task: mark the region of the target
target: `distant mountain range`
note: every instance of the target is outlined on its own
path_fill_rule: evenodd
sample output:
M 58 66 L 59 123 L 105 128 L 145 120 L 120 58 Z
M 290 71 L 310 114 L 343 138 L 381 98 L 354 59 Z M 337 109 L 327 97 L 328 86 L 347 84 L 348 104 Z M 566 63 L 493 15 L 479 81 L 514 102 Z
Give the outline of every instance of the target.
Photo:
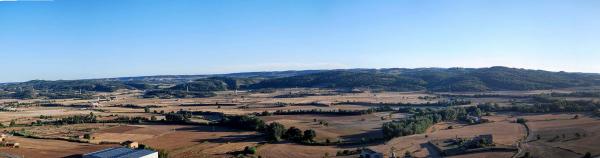
M 497 66 L 488 68 L 428 68 L 406 69 L 399 68 L 385 69 L 358 69 L 326 71 L 302 75 L 270 79 L 248 86 L 251 88 L 274 88 L 297 87 L 318 87 L 341 88 L 359 88 L 361 87 L 388 90 L 407 91 L 418 90 L 441 91 L 477 91 L 500 90 L 529 90 L 558 88 L 600 85 L 600 74 L 580 73 L 552 72 L 548 71 L 510 68 Z
M 202 75 L 165 75 L 149 76 L 129 77 L 109 78 L 105 80 L 133 81 L 175 81 L 173 82 L 182 81 L 188 81 L 205 78 L 219 76 L 223 77 L 244 78 L 272 78 L 285 77 L 301 75 L 320 72 L 329 70 L 303 70 L 297 71 L 292 70 L 288 71 L 276 71 L 254 72 L 248 72 L 234 73 L 224 74 Z
M 478 91 L 501 90 L 532 90 L 600 85 L 600 74 L 588 73 L 574 73 L 512 68 L 498 66 L 486 68 L 417 68 L 413 69 L 401 68 L 375 69 L 353 69 L 284 71 L 262 72 L 250 72 L 212 75 L 172 75 L 129 77 L 98 79 L 46 81 L 36 80 L 18 83 L 8 83 L 0 84 L 0 92 L 4 91 L 4 94 L 12 94 L 9 92 L 20 92 L 28 89 L 49 92 L 56 91 L 60 92 L 71 91 L 113 91 L 119 89 L 161 90 L 196 91 L 215 91 L 233 89 L 253 89 L 276 88 L 308 87 L 319 88 L 363 88 L 396 91 L 413 91 L 417 90 L 438 91 Z M 172 85 L 167 88 L 163 85 Z

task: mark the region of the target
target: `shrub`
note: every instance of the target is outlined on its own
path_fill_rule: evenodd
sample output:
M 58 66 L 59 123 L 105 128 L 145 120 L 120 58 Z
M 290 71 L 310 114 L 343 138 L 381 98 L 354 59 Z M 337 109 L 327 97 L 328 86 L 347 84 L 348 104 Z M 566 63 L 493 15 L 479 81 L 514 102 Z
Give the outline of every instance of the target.
M 272 122 L 274 123 L 269 124 L 266 129 L 267 138 L 268 140 L 277 142 L 282 140 L 282 137 L 285 131 L 285 129 L 284 125 L 281 124 L 276 122 Z
M 316 132 L 314 130 L 310 129 L 305 131 L 304 132 L 304 140 L 307 141 L 312 142 L 313 140 L 316 136 Z M 328 141 L 325 143 L 329 144 L 329 139 L 325 140 Z
M 245 153 L 243 154 L 255 154 L 256 152 L 256 147 L 253 147 L 247 146 L 245 147 L 243 152 Z
M 283 137 L 286 139 L 293 141 L 298 142 L 302 140 L 303 136 L 302 130 L 299 129 L 295 127 L 290 127 L 285 133 Z
M 523 118 L 517 118 L 516 122 L 519 123 L 523 124 L 527 122 L 527 120 Z
M 84 136 L 84 139 L 91 139 L 91 135 L 89 133 L 85 133 L 87 134 L 84 134 L 83 138 Z

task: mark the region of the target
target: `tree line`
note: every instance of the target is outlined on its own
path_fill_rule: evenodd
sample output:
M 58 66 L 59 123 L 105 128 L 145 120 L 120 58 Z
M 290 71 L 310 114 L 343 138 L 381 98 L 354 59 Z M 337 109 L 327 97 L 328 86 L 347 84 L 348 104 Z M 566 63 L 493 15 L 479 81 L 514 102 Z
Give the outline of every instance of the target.
M 270 113 L 272 112 L 265 111 L 261 113 L 256 113 L 255 115 L 259 116 L 280 115 L 292 115 L 311 114 L 315 114 L 336 115 L 361 115 L 370 114 L 376 112 L 395 111 L 394 109 L 389 106 L 380 106 L 380 107 L 365 109 L 367 110 L 349 110 L 339 109 L 325 110 L 321 109 L 299 110 L 278 110 L 274 112 Z
M 337 103 L 334 104 L 336 105 L 350 104 L 354 105 L 373 106 L 390 106 L 411 107 L 445 107 L 463 105 L 468 105 L 472 103 L 470 100 L 456 99 L 454 100 L 447 100 L 435 102 L 417 103 L 387 103 L 379 102 L 381 103 L 363 102 L 355 102 L 349 101 Z

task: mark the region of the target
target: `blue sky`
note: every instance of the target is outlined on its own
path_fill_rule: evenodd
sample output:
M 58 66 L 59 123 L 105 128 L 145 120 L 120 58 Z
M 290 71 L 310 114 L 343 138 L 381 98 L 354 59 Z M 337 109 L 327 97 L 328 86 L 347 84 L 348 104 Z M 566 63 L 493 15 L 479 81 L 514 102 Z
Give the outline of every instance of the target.
M 558 71 L 600 72 L 600 0 L 396 0 L 392 1 L 380 0 L 181 0 L 87 0 L 17 1 L 8 2 L 0 0 L 0 82 L 7 82 L 43 79 L 50 80 L 174 74 L 199 74 L 253 71 L 348 68 L 431 67 L 484 67 L 497 65 Z

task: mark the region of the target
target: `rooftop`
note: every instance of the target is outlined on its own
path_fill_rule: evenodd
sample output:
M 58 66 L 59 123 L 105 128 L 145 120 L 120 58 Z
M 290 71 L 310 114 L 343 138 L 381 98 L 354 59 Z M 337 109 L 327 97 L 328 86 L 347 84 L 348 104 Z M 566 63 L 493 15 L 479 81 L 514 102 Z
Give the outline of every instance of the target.
M 122 147 L 118 147 L 114 148 L 109 148 L 102 150 L 82 155 L 85 158 L 123 158 L 140 157 L 152 154 L 156 152 L 156 151 L 149 150 L 143 149 L 133 149 Z

